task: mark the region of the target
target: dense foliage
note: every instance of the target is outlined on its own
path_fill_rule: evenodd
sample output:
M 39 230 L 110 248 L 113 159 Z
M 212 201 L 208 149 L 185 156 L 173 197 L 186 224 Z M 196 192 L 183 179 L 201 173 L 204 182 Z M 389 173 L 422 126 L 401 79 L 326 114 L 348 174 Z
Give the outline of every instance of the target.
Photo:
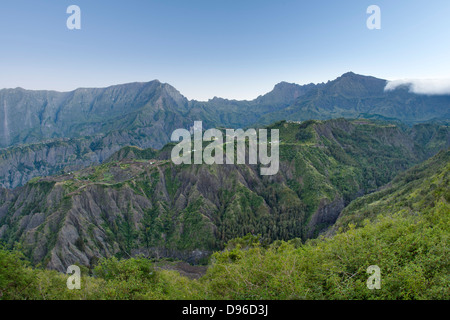
M 446 146 L 450 132 L 447 125 L 418 125 L 411 129 L 385 121 L 336 119 L 324 121 L 311 120 L 300 123 L 280 121 L 267 128 L 280 130 L 280 171 L 275 177 L 260 176 L 258 166 L 246 165 L 175 165 L 169 160 L 172 144 L 158 151 L 133 147 L 123 148 L 103 164 L 60 175 L 33 179 L 23 187 L 15 190 L 0 189 L 0 237 L 11 249 L 17 241 L 23 246 L 23 252 L 31 262 L 64 271 L 66 266 L 77 263 L 92 267 L 99 258 L 115 256 L 119 258 L 132 256 L 139 253 L 155 258 L 172 257 L 197 263 L 202 262 L 214 251 L 223 249 L 229 240 L 249 234 L 261 234 L 263 243 L 296 238 L 306 239 L 316 237 L 334 223 L 342 209 L 355 198 L 373 191 L 391 181 L 396 175 Z
M 303 243 L 298 239 L 287 241 L 276 241 L 268 245 L 261 242 L 261 237 L 250 235 L 230 241 L 226 249 L 213 255 L 206 275 L 196 281 L 180 276 L 177 272 L 159 269 L 156 264 L 140 257 L 120 260 L 116 258 L 102 259 L 93 270 L 83 269 L 82 289 L 70 291 L 66 287 L 67 276 L 54 271 L 31 269 L 17 251 L 0 250 L 0 294 L 3 299 L 441 299 L 448 300 L 450 296 L 450 202 L 449 178 L 450 166 L 450 151 L 443 151 L 435 157 L 401 175 L 387 188 L 353 202 L 338 222 L 339 230 L 331 237 L 322 237 Z M 368 279 L 367 268 L 372 265 L 378 265 L 381 271 L 381 289 L 369 290 L 366 284 Z M 355 224 L 348 217 L 353 217 Z

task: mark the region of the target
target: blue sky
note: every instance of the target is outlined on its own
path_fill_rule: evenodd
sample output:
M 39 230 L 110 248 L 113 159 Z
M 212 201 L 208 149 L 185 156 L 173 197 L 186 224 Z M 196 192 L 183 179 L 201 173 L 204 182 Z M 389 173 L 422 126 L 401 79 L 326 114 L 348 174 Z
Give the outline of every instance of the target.
M 271 90 L 277 82 L 286 81 L 301 84 L 331 80 L 348 71 L 391 80 L 400 79 L 433 79 L 450 78 L 450 1 L 392 0 L 305 1 L 281 0 L 274 1 L 254 0 L 132 0 L 122 1 L 80 0 L 2 0 L 0 6 L 0 88 L 48 89 L 66 91 L 81 87 L 101 87 L 128 82 L 158 80 L 169 83 L 190 99 L 205 100 L 217 96 L 233 99 L 252 99 Z M 66 27 L 67 7 L 74 4 L 81 8 L 81 30 L 70 30 Z M 381 30 L 370 30 L 366 27 L 367 7 L 374 4 L 381 8 Z

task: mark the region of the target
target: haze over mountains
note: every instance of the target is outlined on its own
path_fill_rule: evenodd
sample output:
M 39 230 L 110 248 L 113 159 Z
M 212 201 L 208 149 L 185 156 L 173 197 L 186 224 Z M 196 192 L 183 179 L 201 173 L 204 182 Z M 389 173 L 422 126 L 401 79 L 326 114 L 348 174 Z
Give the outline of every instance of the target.
M 132 145 L 144 148 L 160 148 L 169 142 L 171 133 L 177 128 L 190 128 L 194 121 L 203 120 L 203 128 L 220 127 L 242 128 L 268 125 L 279 120 L 291 120 L 302 121 L 310 119 L 353 118 L 374 118 L 398 120 L 410 125 L 416 123 L 450 119 L 450 95 L 416 95 L 402 87 L 391 91 L 384 91 L 387 81 L 350 72 L 328 83 L 300 85 L 283 82 L 276 85 L 272 91 L 251 101 L 241 101 L 216 98 L 203 102 L 187 99 L 173 87 L 155 80 L 147 83 L 132 83 L 104 88 L 89 89 L 81 88 L 70 92 L 32 91 L 18 88 L 0 90 L 0 147 L 7 148 L 0 150 L 0 185 L 10 188 L 22 185 L 34 177 L 78 169 L 102 162 L 122 147 Z

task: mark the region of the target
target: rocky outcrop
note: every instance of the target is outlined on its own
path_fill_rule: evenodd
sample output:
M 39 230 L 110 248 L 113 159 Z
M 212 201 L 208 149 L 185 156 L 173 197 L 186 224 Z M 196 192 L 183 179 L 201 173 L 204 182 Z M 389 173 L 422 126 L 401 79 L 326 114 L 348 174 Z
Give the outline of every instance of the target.
M 74 139 L 60 139 L 48 142 L 13 147 L 6 149 L 0 150 L 0 186 L 11 189 L 25 184 L 32 179 L 36 177 L 41 177 L 75 171 L 93 165 L 100 164 L 109 158 L 123 147 L 130 145 L 147 148 L 153 145 L 151 138 L 152 134 L 146 135 L 125 131 L 115 131 L 105 135 L 99 135 L 90 137 Z M 168 141 L 169 137 L 163 139 Z
M 339 197 L 330 202 L 324 199 L 320 202 L 319 207 L 315 213 L 311 217 L 308 224 L 307 229 L 307 238 L 313 238 L 317 237 L 319 233 L 335 223 L 340 214 L 345 207 L 345 200 L 341 197 Z

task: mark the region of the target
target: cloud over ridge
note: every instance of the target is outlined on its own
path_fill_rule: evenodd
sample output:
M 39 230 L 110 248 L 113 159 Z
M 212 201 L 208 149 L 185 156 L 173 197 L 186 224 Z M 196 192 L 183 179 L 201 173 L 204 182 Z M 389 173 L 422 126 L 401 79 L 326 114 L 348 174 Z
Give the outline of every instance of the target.
M 398 80 L 388 81 L 385 87 L 385 91 L 391 91 L 396 89 L 400 87 L 408 87 L 410 93 L 429 95 L 450 95 L 450 79 L 404 79 Z

